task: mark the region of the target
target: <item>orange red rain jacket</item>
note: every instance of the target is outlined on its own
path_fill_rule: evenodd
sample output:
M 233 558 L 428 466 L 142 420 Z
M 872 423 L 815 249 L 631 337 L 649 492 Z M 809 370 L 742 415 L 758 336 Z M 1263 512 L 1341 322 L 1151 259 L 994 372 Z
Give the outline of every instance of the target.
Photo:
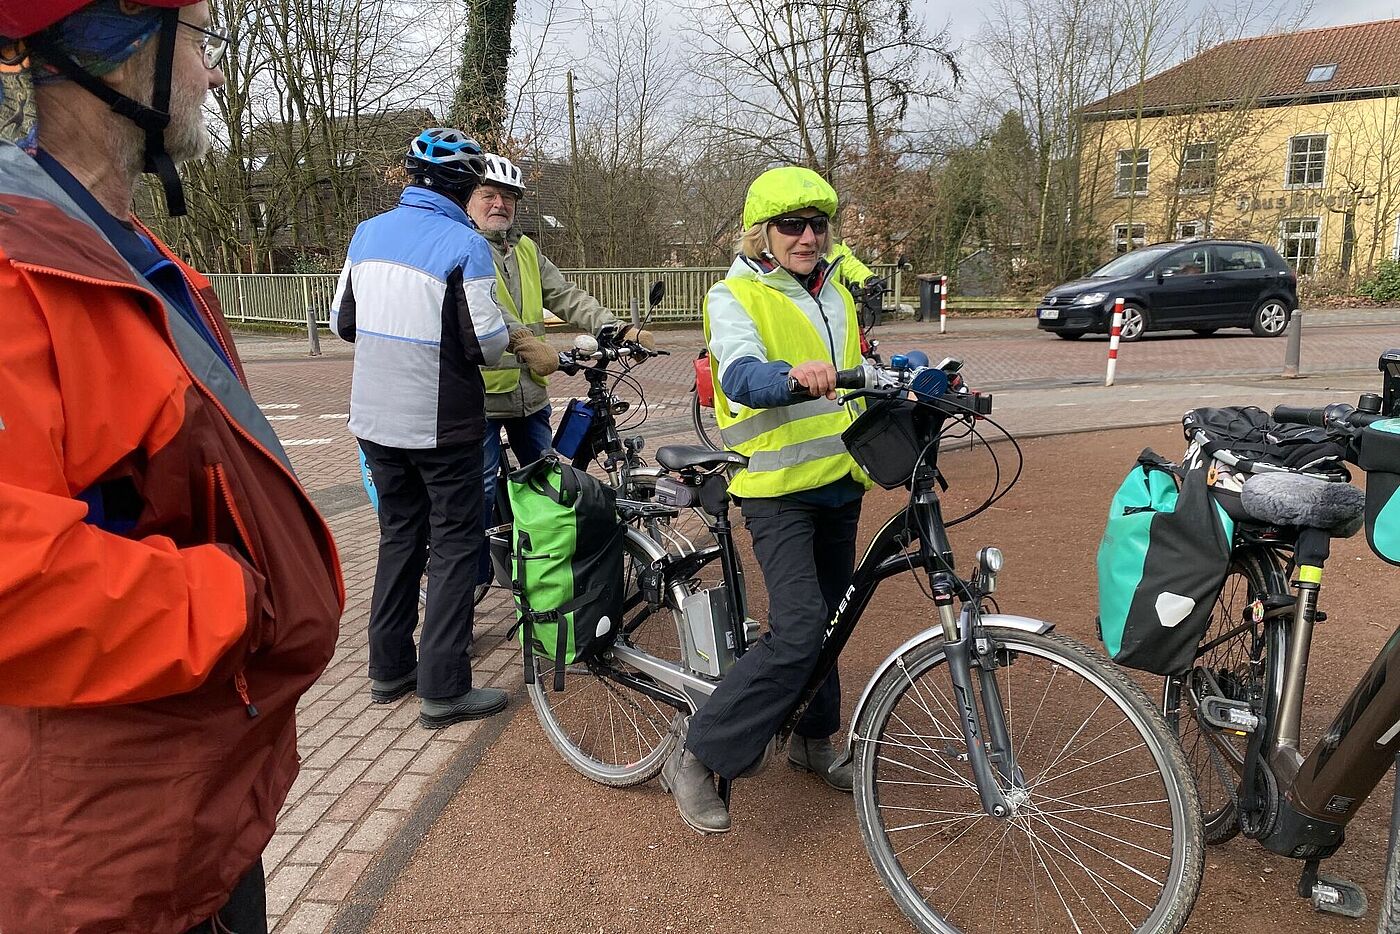
M 211 916 L 262 852 L 297 770 L 295 704 L 332 657 L 344 595 L 330 532 L 294 476 L 275 435 L 246 390 L 232 342 L 207 279 L 181 265 L 204 316 L 237 368 L 236 376 L 193 329 L 150 288 L 31 158 L 9 144 L 0 145 L 0 881 L 0 932 L 181 932 Z

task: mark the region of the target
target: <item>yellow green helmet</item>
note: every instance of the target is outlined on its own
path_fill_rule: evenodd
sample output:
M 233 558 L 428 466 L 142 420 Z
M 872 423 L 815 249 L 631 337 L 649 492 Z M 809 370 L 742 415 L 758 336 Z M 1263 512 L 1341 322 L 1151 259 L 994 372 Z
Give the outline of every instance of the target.
M 777 216 L 806 208 L 815 208 L 830 216 L 834 216 L 839 205 L 835 189 L 816 172 L 801 166 L 785 166 L 766 171 L 753 181 L 747 192 L 743 212 L 743 224 L 745 228 Z

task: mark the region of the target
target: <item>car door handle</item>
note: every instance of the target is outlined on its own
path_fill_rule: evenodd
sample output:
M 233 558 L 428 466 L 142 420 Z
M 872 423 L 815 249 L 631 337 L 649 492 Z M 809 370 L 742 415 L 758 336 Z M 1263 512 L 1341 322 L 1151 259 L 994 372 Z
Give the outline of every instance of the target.
M 1203 284 L 1209 285 L 1216 284 L 1218 280 L 1214 278 L 1207 278 L 1202 280 Z

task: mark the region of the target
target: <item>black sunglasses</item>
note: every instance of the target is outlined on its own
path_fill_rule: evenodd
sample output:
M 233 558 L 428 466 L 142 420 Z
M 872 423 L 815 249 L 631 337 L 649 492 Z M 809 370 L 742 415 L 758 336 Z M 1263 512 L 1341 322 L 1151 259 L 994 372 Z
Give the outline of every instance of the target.
M 785 235 L 794 237 L 801 236 L 809 225 L 816 236 L 824 236 L 829 228 L 829 218 L 821 215 L 811 217 L 797 216 L 780 217 L 770 220 L 769 224 Z

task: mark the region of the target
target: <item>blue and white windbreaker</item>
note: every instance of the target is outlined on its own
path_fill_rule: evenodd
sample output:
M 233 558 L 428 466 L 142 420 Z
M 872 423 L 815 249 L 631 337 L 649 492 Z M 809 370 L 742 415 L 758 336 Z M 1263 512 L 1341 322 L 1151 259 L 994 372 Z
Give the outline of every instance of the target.
M 490 248 L 459 205 L 438 192 L 410 185 L 394 209 L 360 223 L 353 235 L 332 307 L 331 326 L 341 338 L 356 343 L 351 390 L 349 429 L 356 437 L 389 447 L 419 449 L 478 442 L 484 437 L 484 390 L 479 368 L 496 364 L 510 339 L 495 294 L 496 277 Z

